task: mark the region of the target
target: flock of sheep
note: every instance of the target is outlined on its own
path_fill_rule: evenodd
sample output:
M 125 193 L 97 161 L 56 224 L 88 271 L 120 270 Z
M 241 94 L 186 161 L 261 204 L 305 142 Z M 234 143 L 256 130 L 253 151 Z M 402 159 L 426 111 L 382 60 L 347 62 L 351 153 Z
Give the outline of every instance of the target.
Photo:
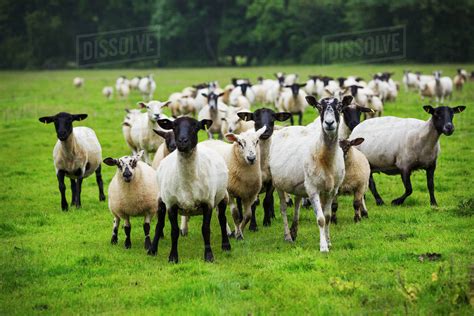
M 336 220 L 338 194 L 353 194 L 354 222 L 369 215 L 364 196 L 369 187 L 379 206 L 384 203 L 377 191 L 372 173 L 401 174 L 406 191 L 391 203 L 399 206 L 412 192 L 410 176 L 414 170 L 425 169 L 431 205 L 437 205 L 434 193 L 434 173 L 440 148 L 439 135 L 450 135 L 454 132 L 453 115 L 464 110 L 464 106 L 422 107 L 431 116 L 426 120 L 382 116 L 384 103 L 396 100 L 400 85 L 391 78 L 392 72 L 377 73 L 369 83 L 356 76 L 333 78 L 326 76 L 311 76 L 305 84 L 299 84 L 297 74 L 276 73 L 274 79 L 260 79 L 253 86 L 248 79 L 233 78 L 230 84 L 222 88 L 215 82 L 195 85 L 172 94 L 165 103 L 152 99 L 156 84 L 151 76 L 129 80 L 124 77 L 117 78 L 116 89 L 122 97 L 126 97 L 131 89 L 138 89 L 146 101 L 138 103 L 142 109 L 128 109 L 122 125 L 123 135 L 132 153 L 128 156 L 103 159 L 106 165 L 116 167 L 116 173 L 109 185 L 109 207 L 114 217 L 112 244 L 117 243 L 120 220 L 124 220 L 125 248 L 131 247 L 131 216 L 144 216 L 145 249 L 152 255 L 156 255 L 159 241 L 163 236 L 165 214 L 170 220 L 172 246 L 168 261 L 178 262 L 177 237 L 188 234 L 188 222 L 191 216 L 203 215 L 202 232 L 204 243 L 204 259 L 211 262 L 214 258 L 210 243 L 210 226 L 213 210 L 216 209 L 222 236 L 222 251 L 231 250 L 229 237 L 243 239 L 245 227 L 257 231 L 255 212 L 260 194 L 265 194 L 263 202 L 264 215 L 263 226 L 269 226 L 274 216 L 273 191 L 278 191 L 286 241 L 293 241 L 297 238 L 300 206 L 304 203 L 311 204 L 320 231 L 320 252 L 328 252 L 331 245 L 329 226 Z M 80 208 L 82 180 L 95 172 L 101 201 L 105 200 L 101 171 L 102 154 L 99 142 L 93 130 L 86 127 L 73 127 L 73 122 L 85 119 L 88 114 L 71 114 L 62 112 L 53 116 L 41 117 L 40 122 L 54 123 L 58 139 L 53 154 L 63 210 L 67 210 L 65 177 L 70 177 L 73 205 Z M 431 77 L 406 71 L 402 79 L 406 90 L 417 89 L 422 97 L 430 97 L 442 102 L 452 94 L 453 80 L 437 71 Z M 303 113 L 309 104 L 320 113 L 310 125 L 301 126 Z M 459 69 L 453 83 L 459 90 L 467 80 L 467 71 Z M 154 239 L 150 239 L 150 221 L 157 213 L 157 221 Z M 298 126 L 280 126 L 274 123 L 288 120 L 294 125 L 293 115 L 298 115 Z M 287 209 L 294 202 L 292 226 L 288 224 Z M 199 130 L 207 131 L 209 140 L 198 143 Z M 233 221 L 233 229 L 227 220 L 226 211 L 228 204 Z M 112 97 L 113 87 L 104 87 L 105 97 Z M 74 78 L 74 85 L 80 87 L 85 83 L 82 78 Z M 170 108 L 173 117 L 167 117 L 162 111 L 164 107 Z M 265 106 L 252 111 L 251 106 L 257 103 Z M 181 214 L 181 228 L 177 223 Z

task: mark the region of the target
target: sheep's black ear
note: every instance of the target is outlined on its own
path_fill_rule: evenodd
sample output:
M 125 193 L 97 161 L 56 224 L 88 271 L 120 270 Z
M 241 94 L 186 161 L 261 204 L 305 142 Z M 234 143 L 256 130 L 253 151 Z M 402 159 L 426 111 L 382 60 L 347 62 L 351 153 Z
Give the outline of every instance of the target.
M 239 118 L 245 121 L 250 121 L 254 120 L 254 114 L 250 112 L 238 112 L 237 114 Z
M 168 104 L 172 104 L 171 103 L 170 99 L 169 101 L 167 101 L 161 106 L 163 107 L 167 107 L 170 105 Z
M 299 87 L 302 88 L 306 86 L 306 84 L 298 84 Z
M 466 107 L 467 106 L 456 106 L 458 107 L 453 107 L 452 109 L 456 115 L 457 112 L 458 113 L 460 113 L 464 111 Z
M 219 94 L 218 93 L 218 97 L 222 97 L 225 93 L 223 92 Z
M 110 157 L 106 158 L 102 161 L 107 165 L 109 166 L 113 166 L 117 165 L 117 160 Z
M 73 120 L 76 121 L 81 121 L 87 118 L 89 116 L 86 114 L 76 114 L 72 115 Z
M 322 107 L 320 103 L 318 102 L 314 96 L 306 96 L 305 98 L 308 103 L 309 104 L 314 107 L 318 109 L 320 111 L 322 111 Z
M 56 117 L 57 116 L 46 116 L 44 117 L 40 117 L 39 120 L 41 122 L 47 124 L 54 122 L 54 121 Z
M 358 138 L 351 140 L 350 143 L 351 146 L 357 146 L 361 144 L 364 140 L 364 138 Z
M 350 105 L 353 99 L 353 97 L 351 96 L 344 96 L 342 101 L 342 105 L 345 106 L 346 106 Z
M 162 128 L 166 130 L 168 130 L 173 129 L 174 125 L 173 121 L 166 119 L 161 119 L 157 121 L 158 125 Z
M 284 85 L 285 88 L 292 88 L 292 86 L 290 85 Z
M 211 127 L 212 123 L 213 123 L 212 120 L 204 119 L 200 121 L 199 122 L 199 127 L 200 129 L 205 130 Z
M 423 108 L 427 113 L 432 114 L 434 113 L 434 108 L 430 105 L 427 105 L 423 106 Z
M 208 98 L 208 94 L 204 93 L 202 93 L 200 94 L 206 98 Z
M 166 134 L 168 133 L 162 130 L 153 129 L 154 132 L 158 135 L 165 139 L 166 139 Z
M 361 112 L 372 113 L 376 112 L 372 109 L 367 107 L 360 106 L 355 107 Z
M 291 117 L 291 113 L 285 112 L 277 112 L 279 113 L 274 113 L 273 116 L 275 119 L 276 120 L 281 121 L 285 121 Z
M 146 103 L 142 102 L 139 102 L 138 105 L 142 108 L 147 108 L 147 107 Z

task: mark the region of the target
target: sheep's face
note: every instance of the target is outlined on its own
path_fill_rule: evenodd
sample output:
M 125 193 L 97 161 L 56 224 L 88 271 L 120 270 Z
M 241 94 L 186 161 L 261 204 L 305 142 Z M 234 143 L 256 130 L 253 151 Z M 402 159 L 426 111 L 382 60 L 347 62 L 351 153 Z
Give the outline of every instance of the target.
M 357 95 L 358 91 L 358 90 L 364 88 L 361 86 L 356 85 L 352 85 L 348 88 L 350 88 L 350 91 L 351 95 L 355 97 Z
M 226 115 L 227 116 L 221 119 L 227 123 L 227 132 L 229 133 L 233 133 L 238 129 L 240 122 L 241 124 L 241 118 L 237 115 L 238 109 L 235 111 L 231 109 L 229 109 Z
M 177 151 L 184 153 L 189 153 L 193 151 L 197 144 L 198 140 L 198 133 L 200 129 L 204 130 L 208 128 L 212 125 L 212 120 L 204 120 L 198 121 L 192 118 L 188 117 L 181 117 L 173 121 L 166 119 L 158 120 L 158 125 L 162 128 L 166 130 L 173 130 L 176 144 Z
M 298 96 L 300 88 L 304 87 L 306 85 L 304 84 L 299 84 L 295 83 L 291 85 L 287 85 L 284 87 L 291 89 L 293 97 L 296 98 Z
M 245 96 L 246 96 L 246 93 L 247 89 L 251 87 L 252 86 L 248 83 L 244 83 L 246 82 L 239 84 L 239 86 L 241 90 L 242 95 Z
M 110 157 L 106 158 L 103 162 L 107 165 L 112 166 L 117 166 L 119 172 L 123 179 L 126 183 L 130 183 L 133 179 L 136 172 L 136 168 L 138 164 L 138 162 L 141 158 L 144 152 L 142 149 L 140 152 L 134 155 L 130 156 L 126 156 L 116 159 Z
M 172 101 L 163 102 L 155 101 L 151 101 L 147 103 L 141 102 L 139 104 L 141 107 L 146 109 L 148 116 L 150 121 L 156 122 L 157 121 L 161 118 L 162 112 L 162 108 L 168 106 L 171 102 Z
M 255 123 L 255 129 L 258 130 L 262 128 L 262 127 L 266 127 L 265 131 L 260 137 L 260 139 L 265 140 L 272 136 L 274 128 L 274 121 L 284 121 L 290 118 L 291 114 L 287 112 L 280 112 L 276 113 L 272 110 L 267 108 L 261 108 L 252 113 L 250 112 L 240 112 L 236 114 L 241 118 L 246 121 L 251 121 L 252 119 Z
M 153 131 L 160 136 L 165 139 L 165 143 L 169 153 L 173 152 L 176 148 L 176 144 L 175 140 L 174 133 L 173 131 L 166 131 L 154 129 Z
M 461 112 L 465 110 L 465 106 L 450 107 L 446 106 L 442 106 L 435 108 L 429 105 L 426 105 L 422 108 L 428 113 L 432 115 L 432 121 L 435 128 L 439 134 L 444 134 L 448 136 L 452 135 L 454 131 L 454 125 L 452 121 L 454 115 Z
M 344 107 L 342 111 L 344 122 L 348 127 L 351 131 L 360 123 L 360 117 L 362 112 L 373 112 L 373 110 L 369 108 L 351 104 L 350 106 Z
M 213 110 L 216 111 L 218 108 L 218 99 L 224 95 L 224 93 L 216 94 L 213 92 L 208 93 L 210 94 L 202 93 L 201 94 L 201 95 L 207 98 L 209 107 Z
M 257 162 L 258 150 L 258 145 L 260 136 L 265 132 L 266 127 L 265 126 L 255 131 L 248 131 L 243 133 L 239 135 L 229 133 L 225 135 L 226 139 L 232 142 L 234 142 L 234 146 L 237 146 L 240 155 L 247 164 L 252 165 Z
M 339 144 L 344 154 L 344 157 L 346 160 L 347 156 L 347 155 L 351 147 L 352 146 L 356 146 L 361 144 L 364 140 L 364 138 L 357 138 L 353 140 L 341 140 L 340 139 Z
M 336 98 L 322 98 L 319 103 L 314 96 L 306 96 L 307 102 L 314 107 L 319 111 L 323 132 L 327 135 L 331 137 L 336 137 L 338 132 L 338 128 L 340 119 L 340 113 L 344 111 L 344 109 L 350 105 L 353 99 L 353 96 L 346 96 L 340 101 Z
M 54 116 L 44 117 L 39 118 L 39 121 L 48 124 L 54 122 L 55 127 L 57 135 L 57 138 L 61 141 L 66 141 L 72 132 L 73 130 L 73 121 L 80 121 L 87 118 L 88 114 L 71 114 L 64 112 L 60 112 Z

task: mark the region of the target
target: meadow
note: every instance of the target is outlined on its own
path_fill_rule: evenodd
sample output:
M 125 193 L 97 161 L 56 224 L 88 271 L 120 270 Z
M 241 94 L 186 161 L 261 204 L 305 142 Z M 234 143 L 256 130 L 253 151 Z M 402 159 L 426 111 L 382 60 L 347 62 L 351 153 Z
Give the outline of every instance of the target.
M 147 256 L 143 246 L 142 218 L 132 219 L 132 249 L 124 249 L 124 231 L 120 229 L 118 246 L 110 245 L 113 219 L 106 202 L 99 202 L 97 186 L 93 177 L 84 180 L 81 209 L 70 208 L 69 212 L 61 212 L 59 191 L 52 160 L 52 150 L 56 140 L 54 126 L 41 124 L 37 118 L 62 111 L 89 114 L 88 119 L 74 124 L 88 126 L 95 130 L 101 143 L 104 157 L 119 157 L 130 153 L 120 130 L 125 108 L 134 108 L 141 97 L 134 91 L 128 100 L 106 100 L 100 93 L 105 84 L 113 86 L 118 75 L 132 76 L 153 73 L 157 84 L 155 98 L 164 101 L 172 93 L 186 86 L 216 79 L 224 86 L 233 77 L 248 77 L 254 82 L 258 76 L 271 77 L 275 71 L 296 72 L 305 80 L 309 74 L 342 75 L 358 75 L 368 80 L 374 72 L 389 70 L 400 83 L 404 69 L 421 70 L 427 73 L 438 68 L 451 77 L 459 66 L 471 71 L 473 65 L 389 65 L 312 66 L 186 69 L 32 71 L 0 72 L 0 188 L 0 235 L 3 247 L 0 253 L 0 314 L 171 314 L 322 314 L 447 314 L 472 315 L 474 303 L 474 188 L 473 184 L 474 82 L 468 82 L 462 92 L 455 91 L 449 106 L 466 105 L 467 109 L 453 118 L 456 129 L 452 136 L 440 136 L 441 151 L 435 176 L 435 190 L 439 208 L 430 207 L 424 171 L 412 175 L 413 193 L 400 208 L 389 204 L 404 191 L 400 176 L 374 175 L 378 188 L 387 205 L 377 207 L 371 193 L 366 194 L 369 217 L 356 225 L 353 221 L 352 196 L 339 199 L 338 224 L 331 226 L 333 248 L 328 254 L 319 253 L 319 233 L 313 211 L 302 208 L 299 236 L 295 243 L 285 242 L 277 195 L 275 194 L 275 219 L 271 227 L 262 227 L 263 211 L 260 205 L 257 210 L 259 232 L 246 232 L 244 241 L 231 240 L 232 251 L 226 254 L 220 250 L 220 231 L 215 213 L 212 220 L 212 241 L 215 263 L 204 263 L 200 218 L 191 218 L 189 236 L 179 238 L 180 264 L 168 264 L 168 254 L 170 249 L 169 222 L 165 223 L 165 239 L 160 242 L 157 257 Z M 385 104 L 385 115 L 428 119 L 419 96 L 402 88 L 397 101 Z M 105 190 L 117 169 L 103 165 Z M 76 76 L 85 77 L 85 86 L 80 89 L 73 88 L 72 79 Z M 307 125 L 317 116 L 310 107 L 303 117 Z M 426 253 L 440 253 L 440 258 L 429 258 Z M 66 196 L 70 201 L 69 184 Z

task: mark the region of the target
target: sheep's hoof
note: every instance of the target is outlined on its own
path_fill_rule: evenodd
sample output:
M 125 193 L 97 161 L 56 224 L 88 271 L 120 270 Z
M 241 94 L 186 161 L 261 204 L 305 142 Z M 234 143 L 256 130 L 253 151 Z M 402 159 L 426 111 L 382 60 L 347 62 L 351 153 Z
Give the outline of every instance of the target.
M 112 245 L 114 245 L 118 243 L 118 236 L 116 235 L 112 235 L 111 242 Z
M 258 230 L 258 227 L 256 223 L 251 223 L 249 226 L 249 230 L 255 232 L 259 231 Z
M 244 235 L 240 234 L 236 237 L 236 240 L 240 241 L 244 240 L 243 236 Z
M 361 221 L 361 216 L 357 214 L 355 215 L 354 216 L 354 222 L 356 223 Z
M 288 207 L 292 207 L 293 205 L 293 201 L 291 198 L 287 200 L 286 203 Z
M 151 246 L 151 241 L 149 237 L 146 237 L 144 245 L 144 247 L 146 250 L 150 248 Z
M 152 256 L 156 256 L 157 252 L 157 250 L 150 249 L 152 248 L 150 247 L 147 252 L 147 255 Z
M 188 231 L 186 230 L 184 230 L 180 229 L 180 233 L 182 237 L 183 235 L 183 237 L 188 235 Z
M 106 199 L 105 195 L 103 194 L 99 196 L 99 201 L 105 201 Z
M 214 257 L 212 251 L 210 250 L 206 250 L 204 254 L 204 258 L 205 262 L 212 262 L 214 261 Z
M 61 205 L 62 211 L 68 211 L 68 206 L 67 201 L 66 203 L 62 203 Z
M 337 224 L 337 218 L 336 214 L 332 214 L 330 219 L 331 223 L 336 224 Z
M 364 209 L 361 213 L 362 217 L 367 218 L 368 218 L 368 212 L 365 210 Z
M 236 236 L 234 232 L 232 230 L 232 232 L 228 234 L 228 238 L 235 238 Z
M 293 239 L 292 239 L 291 235 L 285 235 L 284 240 L 288 242 L 293 243 Z
M 320 252 L 324 253 L 328 253 L 329 252 L 329 248 L 328 245 L 321 245 L 320 248 Z
M 223 243 L 222 246 L 222 250 L 225 251 L 229 251 L 231 250 L 231 246 L 230 243 L 226 242 L 228 243 Z
M 376 199 L 376 205 L 379 206 L 384 205 L 384 201 L 380 198 L 378 199 Z
M 398 206 L 403 204 L 404 203 L 404 199 L 400 198 L 396 199 L 395 199 L 390 203 L 394 206 Z
M 270 227 L 271 226 L 271 222 L 269 219 L 268 221 L 264 221 L 263 224 L 264 227 Z
M 169 257 L 169 263 L 178 263 L 178 255 L 176 254 L 170 254 Z
M 297 226 L 292 225 L 292 227 L 290 229 L 290 234 L 293 241 L 295 241 L 297 237 L 297 233 L 298 229 Z
M 126 249 L 130 249 L 131 247 L 131 243 L 130 239 L 127 238 L 125 241 L 124 245 Z

